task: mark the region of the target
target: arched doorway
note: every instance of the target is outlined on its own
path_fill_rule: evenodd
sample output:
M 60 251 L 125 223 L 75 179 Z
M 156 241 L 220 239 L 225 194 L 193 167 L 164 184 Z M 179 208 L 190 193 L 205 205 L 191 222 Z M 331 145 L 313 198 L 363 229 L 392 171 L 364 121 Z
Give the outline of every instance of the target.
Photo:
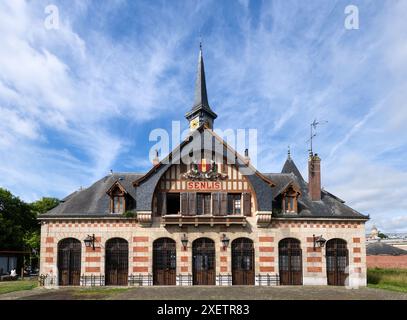
M 176 285 L 176 242 L 169 238 L 161 238 L 154 241 L 153 246 L 153 285 Z
M 81 243 L 79 240 L 72 238 L 68 238 L 61 240 L 58 244 L 58 254 L 57 261 L 59 285 L 63 286 L 74 285 L 80 285 L 81 261 Z
M 302 271 L 302 255 L 301 244 L 299 240 L 292 238 L 287 238 L 279 241 L 279 263 L 280 285 L 302 285 L 303 280 Z
M 105 247 L 105 285 L 128 285 L 128 243 L 125 239 L 119 238 L 112 238 L 107 241 Z
M 347 244 L 345 240 L 341 239 L 332 239 L 326 242 L 326 261 L 327 275 L 328 285 L 343 286 L 345 285 L 346 278 L 348 277 L 347 269 L 348 265 L 348 255 Z
M 254 251 L 253 240 L 246 238 L 237 238 L 232 243 L 232 285 L 254 285 L 255 281 L 254 262 Z
M 206 238 L 199 238 L 193 242 L 193 285 L 215 285 L 215 245 L 213 240 Z

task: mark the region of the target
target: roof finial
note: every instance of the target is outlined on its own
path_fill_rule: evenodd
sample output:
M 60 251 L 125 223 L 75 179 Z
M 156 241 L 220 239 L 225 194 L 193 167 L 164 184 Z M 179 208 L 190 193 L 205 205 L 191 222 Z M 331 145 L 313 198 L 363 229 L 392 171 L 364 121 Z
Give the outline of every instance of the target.
M 291 159 L 291 155 L 290 146 L 288 146 L 287 159 L 291 160 L 289 159 Z

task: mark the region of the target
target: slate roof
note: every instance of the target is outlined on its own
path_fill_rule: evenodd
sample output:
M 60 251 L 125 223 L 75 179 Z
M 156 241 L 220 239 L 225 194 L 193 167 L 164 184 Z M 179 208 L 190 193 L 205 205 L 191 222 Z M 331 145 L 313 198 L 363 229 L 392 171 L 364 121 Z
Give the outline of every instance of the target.
M 130 173 L 113 173 L 97 181 L 88 188 L 76 191 L 63 199 L 59 205 L 46 213 L 39 217 L 69 216 L 70 217 L 103 216 L 111 216 L 110 209 L 110 198 L 106 193 L 113 184 L 117 181 L 124 187 L 131 197 L 136 198 L 136 189 L 131 185 L 134 181 L 142 176 L 144 174 Z
M 303 178 L 293 160 L 289 157 L 283 166 L 282 173 L 265 173 L 276 185 L 274 190 L 273 197 L 276 198 L 285 188 L 290 182 L 294 182 L 300 187 L 301 195 L 298 200 L 298 213 L 294 214 L 290 214 L 290 216 L 303 217 L 336 218 L 361 219 L 368 219 L 368 217 L 351 208 L 344 203 L 344 201 L 324 190 L 321 190 L 321 201 L 312 201 L 308 194 L 308 183 Z M 287 214 L 282 214 L 274 213 L 274 216 L 279 217 L 287 217 Z
M 407 251 L 390 245 L 379 241 L 380 242 L 376 242 L 367 244 L 366 249 L 366 254 L 369 255 L 390 255 L 394 256 L 403 255 L 407 255 Z
M 114 173 L 99 180 L 89 187 L 82 190 L 76 191 L 64 198 L 58 206 L 41 216 L 42 218 L 63 216 L 70 217 L 96 217 L 111 216 L 109 202 L 109 197 L 106 193 L 113 184 L 118 180 L 128 193 L 136 202 L 137 211 L 147 210 L 151 210 L 151 199 L 157 183 L 164 172 L 172 165 L 168 164 L 160 167 L 156 167 L 150 178 L 139 185 L 133 185 L 134 182 L 145 176 L 145 174 L 131 173 Z M 299 210 L 298 214 L 284 214 L 272 213 L 276 217 L 291 217 L 308 218 L 312 217 L 325 218 L 368 219 L 368 217 L 345 205 L 343 201 L 323 189 L 321 201 L 312 201 L 308 195 L 308 184 L 302 177 L 297 167 L 292 159 L 288 159 L 284 165 L 282 173 L 265 173 L 263 175 L 269 178 L 276 186 L 272 186 L 261 179 L 255 174 L 248 177 L 255 190 L 260 212 L 271 210 L 272 199 L 275 199 L 290 183 L 294 183 L 300 187 L 301 195 L 299 198 Z

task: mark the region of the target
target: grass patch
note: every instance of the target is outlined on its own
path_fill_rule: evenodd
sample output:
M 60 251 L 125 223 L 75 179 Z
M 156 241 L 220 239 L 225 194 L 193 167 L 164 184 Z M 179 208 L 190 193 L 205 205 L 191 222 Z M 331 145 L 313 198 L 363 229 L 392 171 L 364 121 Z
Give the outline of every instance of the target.
M 99 288 L 81 289 L 73 291 L 73 295 L 78 298 L 89 299 L 96 298 L 94 299 L 99 299 L 112 296 L 126 291 L 130 289 L 128 288 L 106 288 L 103 287 Z
M 373 268 L 367 270 L 367 278 L 368 286 L 374 288 L 384 289 L 394 291 L 403 292 L 407 292 L 407 269 L 389 269 Z
M 38 281 L 36 280 L 17 280 L 15 281 L 4 281 L 0 282 L 0 294 L 3 294 L 16 291 L 29 290 L 31 290 L 38 286 Z

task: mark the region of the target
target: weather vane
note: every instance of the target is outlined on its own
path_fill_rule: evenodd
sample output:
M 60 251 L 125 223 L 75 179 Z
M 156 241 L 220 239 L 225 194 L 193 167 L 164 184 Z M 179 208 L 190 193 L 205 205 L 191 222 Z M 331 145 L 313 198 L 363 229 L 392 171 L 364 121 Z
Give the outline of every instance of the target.
M 318 125 L 320 125 L 328 123 L 329 122 L 324 120 L 322 121 L 317 121 L 315 118 L 314 120 L 310 125 L 310 138 L 307 142 L 309 141 L 310 143 L 310 147 L 309 151 L 312 156 L 313 152 L 313 138 L 316 137 L 316 129 Z

